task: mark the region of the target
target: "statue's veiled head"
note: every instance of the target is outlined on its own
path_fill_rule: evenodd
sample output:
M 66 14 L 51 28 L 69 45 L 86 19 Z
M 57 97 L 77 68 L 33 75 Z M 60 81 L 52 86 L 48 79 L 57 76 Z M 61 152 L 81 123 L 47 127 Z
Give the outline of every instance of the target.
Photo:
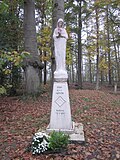
M 62 18 L 58 19 L 57 25 L 59 28 L 63 28 L 64 26 L 64 22 Z

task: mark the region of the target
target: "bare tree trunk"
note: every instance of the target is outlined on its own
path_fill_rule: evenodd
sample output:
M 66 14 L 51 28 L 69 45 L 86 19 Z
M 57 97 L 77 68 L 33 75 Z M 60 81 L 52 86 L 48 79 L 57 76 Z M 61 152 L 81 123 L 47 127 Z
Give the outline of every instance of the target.
M 97 70 L 96 73 L 97 71 L 96 76 L 96 90 L 100 89 L 99 88 L 99 21 L 98 17 L 99 19 L 98 14 L 98 10 L 97 6 L 95 10 L 96 14 L 96 20 L 97 34 L 97 41 L 96 45 L 97 55 L 97 62 L 96 66 Z
M 47 61 L 45 59 L 44 64 L 44 85 L 46 85 L 47 77 Z M 46 58 L 46 52 L 45 50 L 44 55 Z
M 106 14 L 106 18 L 107 18 L 106 22 L 107 28 L 107 40 L 108 54 L 108 70 L 109 82 L 110 86 L 112 84 L 111 75 L 111 63 L 110 50 L 110 43 L 109 30 L 109 23 L 108 10 L 108 6 L 107 4 Z
M 71 68 L 71 66 L 69 64 L 67 68 L 68 72 L 68 80 L 70 84 L 72 81 Z
M 89 56 L 89 73 L 90 83 L 92 83 L 92 73 L 91 64 L 90 53 Z
M 60 18 L 64 19 L 64 0 L 53 0 L 53 22 L 52 26 L 53 28 L 52 29 L 54 30 L 56 28 L 58 19 Z
M 52 22 L 52 34 L 53 36 L 53 32 L 57 25 L 57 22 L 59 18 L 65 19 L 64 18 L 64 0 L 54 0 L 52 1 L 53 7 Z M 55 67 L 55 61 L 54 50 L 53 37 L 52 39 L 52 48 L 51 46 L 52 54 L 52 58 L 51 56 L 52 62 L 51 68 L 52 76 L 52 89 L 53 87 L 53 82 Z
M 89 80 L 91 84 L 92 82 L 92 73 L 91 60 L 91 56 L 89 51 L 88 50 L 88 55 L 89 67 Z M 88 24 L 86 24 L 87 32 L 87 41 L 89 41 L 88 38 L 89 33 L 88 30 Z
M 40 26 L 41 32 L 45 25 L 45 17 L 46 19 L 45 8 L 46 2 L 44 2 L 44 0 L 41 1 L 38 1 L 37 4 L 38 9 L 37 7 L 38 11 L 38 12 L 41 16 L 41 19 L 39 23 L 41 23 L 41 28 Z M 43 73 L 41 69 L 40 72 L 40 82 L 42 85 L 43 78 L 42 73 Z M 43 55 L 41 48 L 42 48 L 42 44 L 40 44 L 40 50 L 39 48 L 40 52 L 40 57 L 42 57 L 42 53 Z M 44 63 L 44 71 L 46 67 L 46 65 L 45 67 L 46 63 Z M 43 38 L 43 35 L 41 35 L 41 38 Z M 42 6 L 41 8 L 41 4 L 42 2 Z M 42 64 L 42 60 L 40 60 L 41 62 Z
M 74 84 L 74 71 L 73 58 L 73 54 L 72 57 L 72 62 L 71 67 L 72 77 L 72 81 Z
M 119 63 L 118 68 L 118 73 L 119 71 L 118 75 L 119 73 L 118 82 L 120 82 L 120 55 L 119 44 L 117 45 L 118 51 L 118 55 L 117 53 L 118 61 L 118 65 Z
M 112 27 L 112 35 L 114 47 L 115 54 L 116 68 L 116 73 L 117 71 L 116 76 L 116 81 L 118 82 L 120 79 L 119 65 L 119 62 L 117 53 L 117 49 L 116 46 L 117 48 L 115 41 L 114 33 L 113 26 Z
M 77 51 L 75 51 L 76 57 L 76 83 L 78 83 L 78 56 L 76 55 L 78 55 Z
M 39 73 L 40 80 L 40 84 L 42 84 L 42 80 L 43 78 L 42 74 L 42 70 L 40 70 L 40 75 Z M 42 57 L 42 54 L 40 52 L 40 57 Z M 40 60 L 41 62 L 42 64 L 42 60 Z
M 118 80 L 120 86 L 120 46 L 118 42 L 117 46 L 117 50 L 118 54 L 117 53 L 118 61 L 118 65 L 119 63 L 118 68 L 119 75 Z M 119 36 L 119 29 L 117 29 L 118 34 Z
M 104 71 L 101 71 L 101 83 L 102 85 L 104 81 L 103 72 Z
M 105 77 L 105 81 L 108 82 L 108 74 L 106 74 Z M 107 54 L 105 52 L 105 61 L 107 64 Z
M 78 88 L 80 89 L 81 88 L 82 90 L 82 50 L 81 35 L 82 26 L 81 15 L 81 0 L 79 2 L 79 10 L 78 25 Z
M 34 0 L 24 0 L 24 43 L 25 51 L 29 52 L 31 56 L 25 60 L 24 65 L 26 81 L 26 92 L 29 93 L 35 93 L 39 92 L 40 82 L 39 71 L 42 66 L 40 62 L 38 57 L 37 42 L 36 32 L 35 17 L 35 4 Z

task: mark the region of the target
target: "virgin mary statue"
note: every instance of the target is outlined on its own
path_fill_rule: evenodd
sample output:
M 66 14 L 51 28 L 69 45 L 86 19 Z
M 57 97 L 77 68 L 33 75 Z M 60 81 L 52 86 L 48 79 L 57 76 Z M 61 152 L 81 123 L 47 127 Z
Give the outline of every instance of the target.
M 68 35 L 65 28 L 64 27 L 64 23 L 63 19 L 60 18 L 57 23 L 57 26 L 54 31 L 53 36 L 54 41 L 55 55 L 56 65 L 56 69 L 54 73 L 54 78 L 66 78 L 68 77 L 66 69 L 66 42 L 68 38 Z

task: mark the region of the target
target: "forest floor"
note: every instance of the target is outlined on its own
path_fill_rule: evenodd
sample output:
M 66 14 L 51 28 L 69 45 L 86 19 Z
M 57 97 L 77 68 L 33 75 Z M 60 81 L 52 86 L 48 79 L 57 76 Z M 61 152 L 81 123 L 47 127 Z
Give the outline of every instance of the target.
M 70 98 L 72 114 L 72 117 L 75 122 L 83 123 L 84 127 L 85 137 L 85 144 L 82 145 L 78 144 L 69 144 L 68 149 L 66 153 L 48 154 L 42 154 L 38 156 L 33 156 L 31 152 L 26 152 L 26 148 L 30 143 L 33 135 L 41 128 L 46 128 L 49 122 L 50 114 L 51 103 L 50 90 L 48 86 L 45 88 L 46 92 L 45 92 L 38 97 L 28 98 L 26 96 L 10 97 L 1 97 L 0 100 L 0 160 L 46 160 L 44 159 L 53 160 L 114 160 L 120 160 L 120 89 L 117 94 L 114 94 L 112 87 L 108 86 L 101 87 L 99 91 L 94 90 L 95 86 L 88 83 L 85 83 L 83 89 L 84 90 L 77 90 L 75 85 L 70 85 L 69 89 L 70 93 Z

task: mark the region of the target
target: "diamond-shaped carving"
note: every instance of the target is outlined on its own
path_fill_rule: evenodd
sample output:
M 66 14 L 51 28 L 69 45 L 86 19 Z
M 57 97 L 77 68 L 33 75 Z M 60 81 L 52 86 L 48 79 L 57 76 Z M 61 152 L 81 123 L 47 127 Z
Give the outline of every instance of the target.
M 66 102 L 60 95 L 55 101 L 56 104 L 60 107 Z

